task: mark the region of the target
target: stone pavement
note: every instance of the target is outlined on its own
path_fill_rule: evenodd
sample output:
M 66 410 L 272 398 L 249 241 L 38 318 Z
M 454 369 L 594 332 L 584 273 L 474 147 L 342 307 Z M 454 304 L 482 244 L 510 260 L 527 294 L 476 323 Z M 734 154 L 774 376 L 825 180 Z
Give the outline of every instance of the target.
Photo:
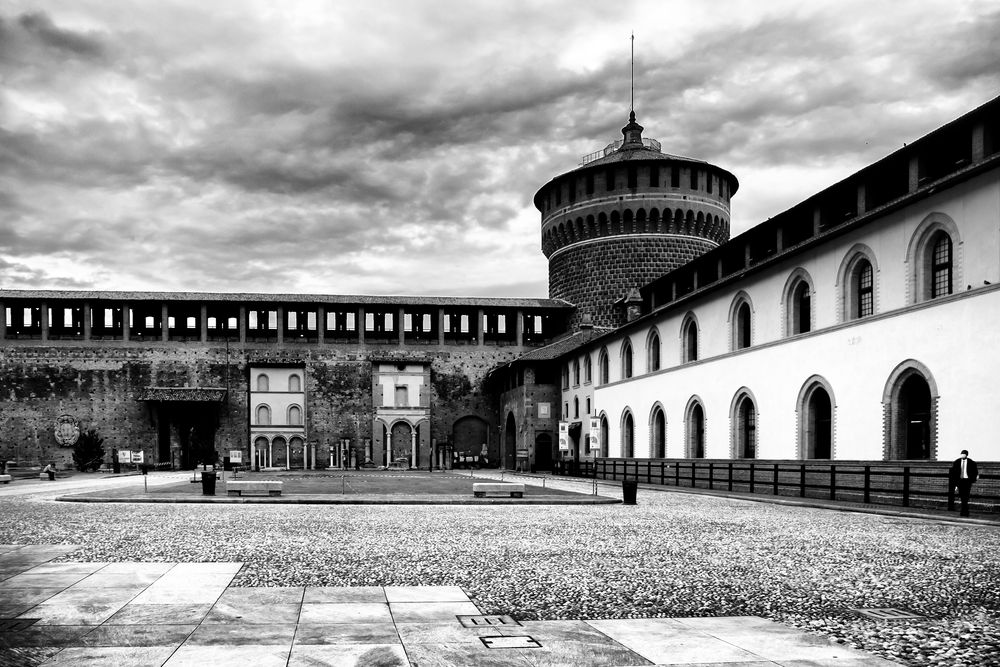
M 242 563 L 54 563 L 50 561 L 75 550 L 73 545 L 0 545 L 0 665 L 144 666 L 283 667 L 329 666 L 388 667 L 554 666 L 724 665 L 728 667 L 826 667 L 854 667 L 896 664 L 759 617 L 534 621 L 519 622 L 504 616 L 484 616 L 459 586 L 329 587 L 246 588 L 230 586 Z

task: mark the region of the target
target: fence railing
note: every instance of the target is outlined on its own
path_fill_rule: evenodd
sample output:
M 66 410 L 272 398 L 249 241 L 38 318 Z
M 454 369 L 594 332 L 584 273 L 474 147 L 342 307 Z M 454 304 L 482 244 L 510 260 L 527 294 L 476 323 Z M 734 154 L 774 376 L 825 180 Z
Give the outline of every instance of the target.
M 940 509 L 951 508 L 957 501 L 949 481 L 950 462 L 733 460 L 717 459 L 637 459 L 604 458 L 591 461 L 556 462 L 553 473 L 561 475 L 611 480 L 629 479 L 648 484 L 781 496 Z M 979 478 L 973 489 L 970 505 L 975 511 L 1000 512 L 1000 466 L 980 463 Z

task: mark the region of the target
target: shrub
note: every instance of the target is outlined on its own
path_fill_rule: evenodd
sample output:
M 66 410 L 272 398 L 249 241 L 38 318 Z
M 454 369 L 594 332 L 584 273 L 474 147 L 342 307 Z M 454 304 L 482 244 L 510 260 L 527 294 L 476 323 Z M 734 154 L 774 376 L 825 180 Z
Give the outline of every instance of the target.
M 103 439 L 99 435 L 96 429 L 92 427 L 85 432 L 81 434 L 73 448 L 73 454 L 72 456 L 75 467 L 80 471 L 97 470 L 103 462 L 105 451 L 103 447 Z

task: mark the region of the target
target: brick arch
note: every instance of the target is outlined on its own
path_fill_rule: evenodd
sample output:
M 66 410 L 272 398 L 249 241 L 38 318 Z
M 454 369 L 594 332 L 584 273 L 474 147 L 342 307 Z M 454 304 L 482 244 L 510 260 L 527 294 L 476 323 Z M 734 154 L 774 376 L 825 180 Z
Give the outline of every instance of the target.
M 656 401 L 651 408 L 649 416 L 649 421 L 648 454 L 649 458 L 665 458 L 667 447 L 667 423 L 666 410 L 660 401 Z M 657 416 L 662 417 L 662 432 L 657 422 Z
M 743 458 L 759 458 L 758 439 L 760 411 L 758 401 L 751 390 L 744 385 L 735 393 L 730 406 L 730 458 L 736 459 Z
M 929 394 L 929 415 L 927 424 L 928 450 L 927 460 L 936 460 L 938 456 L 938 406 L 940 395 L 934 376 L 926 365 L 919 361 L 911 358 L 904 361 L 897 365 L 890 374 L 885 386 L 882 399 L 883 407 L 883 459 L 888 460 L 896 460 L 905 458 L 907 446 L 907 429 L 911 427 L 912 415 L 908 414 L 902 403 L 902 390 L 907 381 L 917 376 L 926 383 Z
M 798 459 L 827 458 L 816 455 L 815 449 L 818 437 L 818 429 L 822 428 L 815 416 L 810 409 L 810 404 L 818 391 L 822 391 L 827 395 L 830 405 L 829 445 L 830 449 L 830 459 L 836 459 L 836 402 L 832 386 L 826 378 L 817 374 L 810 377 L 805 381 L 800 389 L 796 402 L 797 442 Z

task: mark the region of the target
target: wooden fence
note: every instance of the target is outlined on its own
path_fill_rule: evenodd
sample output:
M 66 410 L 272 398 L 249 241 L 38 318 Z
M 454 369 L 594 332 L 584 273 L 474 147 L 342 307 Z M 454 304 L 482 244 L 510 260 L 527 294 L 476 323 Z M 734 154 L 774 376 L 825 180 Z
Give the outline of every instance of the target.
M 601 458 L 593 461 L 557 462 L 554 466 L 554 474 L 612 480 L 630 479 L 643 483 L 724 491 L 902 506 L 946 509 L 958 501 L 949 485 L 948 476 L 951 462 L 874 461 L 821 461 L 695 459 L 643 459 Z M 970 506 L 973 511 L 1000 512 L 1000 463 L 979 463 L 979 480 L 973 487 Z

